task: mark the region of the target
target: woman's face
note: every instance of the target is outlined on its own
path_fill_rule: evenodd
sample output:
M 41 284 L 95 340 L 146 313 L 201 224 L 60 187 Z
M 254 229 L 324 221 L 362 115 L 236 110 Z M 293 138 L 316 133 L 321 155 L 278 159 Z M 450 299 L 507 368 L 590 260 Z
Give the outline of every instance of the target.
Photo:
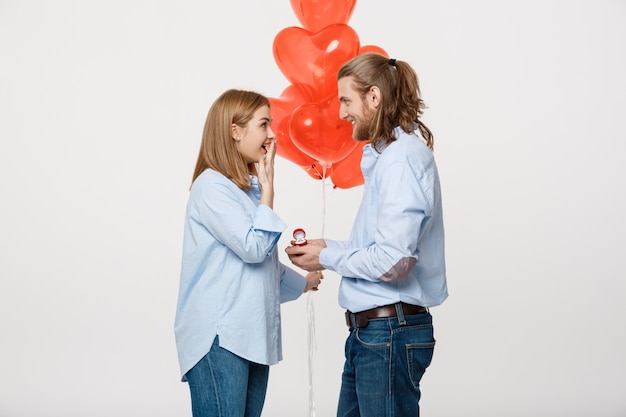
M 237 149 L 246 163 L 257 163 L 267 152 L 267 148 L 275 137 L 275 135 L 270 126 L 271 118 L 270 110 L 268 106 L 263 106 L 256 111 L 246 127 L 242 128 L 234 126 L 234 137 Z

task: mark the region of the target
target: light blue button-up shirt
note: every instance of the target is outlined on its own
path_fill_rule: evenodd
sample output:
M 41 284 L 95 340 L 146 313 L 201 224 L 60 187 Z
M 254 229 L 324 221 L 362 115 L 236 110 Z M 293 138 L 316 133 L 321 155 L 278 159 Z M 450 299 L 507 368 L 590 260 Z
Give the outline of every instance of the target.
M 272 365 L 282 360 L 280 312 L 280 303 L 295 299 L 303 293 L 306 281 L 303 276 L 279 262 L 275 247 L 286 226 L 269 206 L 259 204 L 260 190 L 257 177 L 251 176 L 252 190 L 242 190 L 220 173 L 207 168 L 193 183 L 186 210 L 179 294 L 175 323 L 175 334 L 182 380 L 186 380 L 185 374 L 208 353 L 217 334 L 221 347 L 247 360 L 261 364 Z
M 339 305 L 355 313 L 375 307 L 402 302 L 429 307 L 441 304 L 448 296 L 445 267 L 444 240 L 441 193 L 438 172 L 433 155 L 417 132 L 407 134 L 397 127 L 394 132 L 396 139 L 379 154 L 368 144 L 363 149 L 361 168 L 364 178 L 364 191 L 362 200 L 348 241 L 337 241 L 326 239 L 327 247 L 320 252 L 320 265 L 342 275 L 339 291 Z

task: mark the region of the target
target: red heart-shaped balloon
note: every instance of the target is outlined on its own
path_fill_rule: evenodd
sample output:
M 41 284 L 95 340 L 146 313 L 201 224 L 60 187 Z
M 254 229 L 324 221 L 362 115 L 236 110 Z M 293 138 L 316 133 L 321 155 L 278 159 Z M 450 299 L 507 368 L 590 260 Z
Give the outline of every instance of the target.
M 302 90 L 293 85 L 290 85 L 284 89 L 279 97 L 275 98 L 269 98 L 270 101 L 272 120 L 278 124 L 282 119 L 290 117 L 294 109 L 310 101 L 309 98 L 302 94 Z
M 279 98 L 269 98 L 270 102 L 272 118 L 272 128 L 276 136 L 277 142 L 277 154 L 299 166 L 311 177 L 318 180 L 322 178 L 322 170 L 316 167 L 317 163 L 316 160 L 307 155 L 295 146 L 289 134 L 289 122 L 294 109 L 307 102 L 307 98 L 301 95 L 300 90 L 291 84 L 282 93 Z M 326 178 L 331 174 L 327 169 Z
M 362 159 L 363 147 L 369 142 L 358 142 L 357 147 L 344 159 L 332 165 L 331 179 L 335 187 L 345 189 L 361 185 L 365 182 L 360 167 L 361 157 Z
M 304 104 L 293 111 L 289 125 L 289 131 L 293 142 L 297 148 L 323 165 L 327 167 L 345 158 L 357 147 L 358 143 L 352 139 L 352 127 L 350 123 L 339 118 L 339 100 L 335 98 L 325 103 L 316 103 Z
M 291 0 L 290 2 L 295 15 L 305 28 L 313 32 L 317 32 L 327 26 L 339 23 L 346 24 L 349 20 L 353 12 L 357 0 Z
M 269 98 L 272 117 L 272 129 L 276 135 L 277 145 L 277 154 L 282 157 L 287 159 L 300 166 L 309 166 L 316 162 L 315 160 L 302 152 L 294 145 L 289 134 L 289 122 L 292 112 L 298 107 L 307 101 L 293 85 L 289 85 L 281 94 L 280 98 Z
M 344 24 L 334 24 L 314 33 L 298 27 L 288 27 L 280 31 L 274 39 L 273 50 L 276 63 L 281 71 L 291 83 L 301 89 L 303 94 L 310 97 L 312 102 L 326 100 L 337 94 L 337 72 L 344 63 L 356 55 L 359 51 L 360 43 L 357 33 L 350 27 Z
M 293 142 L 289 134 L 289 117 L 281 120 L 278 124 L 272 123 L 272 124 L 277 126 L 275 131 L 277 143 L 276 150 L 277 155 L 289 160 L 299 166 L 310 166 L 315 163 L 315 159 L 302 152 Z
M 388 58 L 389 58 L 389 56 L 387 52 L 383 49 L 382 48 L 375 45 L 365 45 L 360 47 L 359 51 L 359 55 L 368 52 L 373 52 L 378 53 Z

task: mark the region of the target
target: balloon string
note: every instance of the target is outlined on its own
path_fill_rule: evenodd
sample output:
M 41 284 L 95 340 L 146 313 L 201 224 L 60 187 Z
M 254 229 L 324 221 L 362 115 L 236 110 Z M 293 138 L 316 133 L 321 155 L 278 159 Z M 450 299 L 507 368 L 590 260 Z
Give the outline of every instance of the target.
M 313 357 L 316 349 L 315 334 L 315 319 L 314 315 L 313 292 L 310 290 L 307 300 L 308 328 L 308 332 L 307 339 L 309 351 L 308 359 L 309 379 L 309 417 L 315 417 L 315 401 L 313 389 Z
M 317 347 L 315 329 L 315 315 L 313 299 L 314 292 L 310 291 L 308 295 L 307 302 L 308 330 L 307 338 L 308 348 L 308 359 L 309 381 L 309 417 L 315 417 L 315 400 L 313 386 L 314 355 Z M 321 177 L 322 179 L 322 228 L 321 237 L 324 238 L 326 206 L 325 192 L 326 188 L 325 180 L 326 176 L 326 166 L 322 164 L 323 170 Z

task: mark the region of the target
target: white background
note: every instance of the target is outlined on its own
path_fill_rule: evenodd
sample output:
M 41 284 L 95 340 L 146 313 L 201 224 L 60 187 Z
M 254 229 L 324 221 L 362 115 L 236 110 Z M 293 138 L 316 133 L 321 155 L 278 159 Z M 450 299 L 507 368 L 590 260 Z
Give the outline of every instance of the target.
M 213 100 L 227 88 L 248 88 L 276 98 L 288 84 L 271 54 L 273 38 L 286 26 L 300 26 L 288 0 L 174 1 L 0 0 L 0 417 L 191 416 L 187 386 L 180 382 L 173 332 L 185 204 L 206 113 Z M 444 196 L 450 297 L 442 306 L 432 309 L 438 343 L 433 363 L 422 381 L 424 416 L 625 417 L 626 329 L 625 183 L 626 45 L 626 1 L 620 0 L 576 1 L 469 1 L 361 0 L 349 21 L 363 44 L 376 44 L 416 68 L 428 107 L 423 120 L 433 131 Z M 347 238 L 363 187 L 342 190 L 313 179 L 288 160 L 278 157 L 276 210 L 290 228 L 304 227 L 310 237 Z M 284 361 L 272 368 L 264 417 L 308 416 L 307 295 L 283 307 Z M 346 327 L 336 300 L 338 277 L 329 272 L 319 292 L 314 294 L 317 350 L 314 359 L 314 389 L 317 417 L 334 416 L 339 387 Z M 280 244 L 281 252 L 291 236 L 286 232 Z

